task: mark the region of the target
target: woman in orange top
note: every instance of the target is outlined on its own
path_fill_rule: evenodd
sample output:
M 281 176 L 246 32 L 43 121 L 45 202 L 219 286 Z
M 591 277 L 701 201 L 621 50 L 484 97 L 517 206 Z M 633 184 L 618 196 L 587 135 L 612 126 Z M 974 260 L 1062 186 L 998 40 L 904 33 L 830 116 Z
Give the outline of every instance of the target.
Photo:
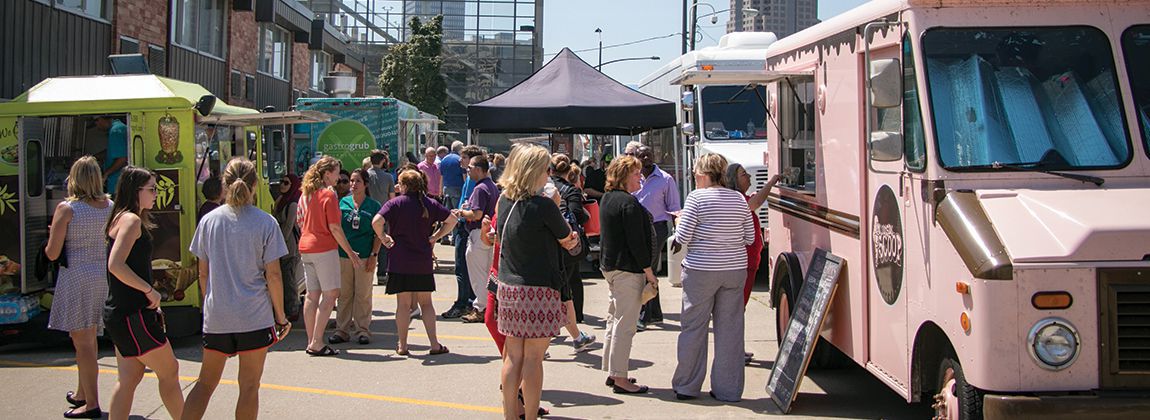
M 299 247 L 307 292 L 304 307 L 305 325 L 308 337 L 306 353 L 313 356 L 336 356 L 338 351 L 326 345 L 322 341 L 327 324 L 340 293 L 341 279 L 339 258 L 337 247 L 343 249 L 355 267 L 362 267 L 363 263 L 351 248 L 342 229 L 338 197 L 329 187 L 335 184 L 339 177 L 341 163 L 333 157 L 325 156 L 310 167 L 302 181 L 302 195 L 298 204 L 297 219 L 301 232 Z

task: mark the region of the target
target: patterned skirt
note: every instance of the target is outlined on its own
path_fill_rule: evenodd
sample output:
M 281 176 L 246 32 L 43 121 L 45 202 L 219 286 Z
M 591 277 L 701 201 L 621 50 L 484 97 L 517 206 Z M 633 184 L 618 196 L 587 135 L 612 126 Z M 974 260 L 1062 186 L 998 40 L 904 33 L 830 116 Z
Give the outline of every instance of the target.
M 550 338 L 555 337 L 567 322 L 566 306 L 560 301 L 560 291 L 547 287 L 509 285 L 500 283 L 498 287 L 497 297 L 498 303 L 497 313 L 498 329 L 501 334 L 508 336 L 527 339 L 534 338 Z

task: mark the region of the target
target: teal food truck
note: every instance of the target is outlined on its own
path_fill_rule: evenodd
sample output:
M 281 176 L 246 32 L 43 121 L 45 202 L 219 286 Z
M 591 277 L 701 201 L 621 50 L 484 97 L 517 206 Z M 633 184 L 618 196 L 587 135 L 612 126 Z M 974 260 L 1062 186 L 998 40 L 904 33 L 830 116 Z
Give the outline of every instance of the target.
M 349 170 L 360 167 L 363 159 L 374 149 L 382 149 L 387 151 L 396 166 L 404 161 L 403 157 L 410 151 L 421 157 L 421 148 L 428 145 L 426 138 L 434 138 L 440 120 L 433 115 L 422 112 L 413 106 L 396 98 L 301 98 L 297 100 L 295 110 L 309 112 L 317 111 L 331 116 L 331 121 L 294 125 L 295 153 L 295 173 L 303 174 L 315 156 L 324 155 L 333 156 L 341 160 L 343 168 Z

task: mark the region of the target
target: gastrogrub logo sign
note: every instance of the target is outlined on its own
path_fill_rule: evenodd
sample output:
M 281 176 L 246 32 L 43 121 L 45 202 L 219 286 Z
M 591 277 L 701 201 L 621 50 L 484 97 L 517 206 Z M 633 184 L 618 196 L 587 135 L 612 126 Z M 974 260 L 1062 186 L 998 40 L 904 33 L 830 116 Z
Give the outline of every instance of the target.
M 332 123 L 325 128 L 318 138 L 316 145 L 316 151 L 328 156 L 332 156 L 340 160 L 343 168 L 350 170 L 361 166 L 363 158 L 367 156 L 370 151 L 375 148 L 375 138 L 369 129 L 363 124 L 354 120 L 346 119 Z
M 872 261 L 878 288 L 886 304 L 894 304 L 898 299 L 903 281 L 904 267 L 903 231 L 899 205 L 897 198 L 889 186 L 883 185 L 875 196 L 871 230 Z

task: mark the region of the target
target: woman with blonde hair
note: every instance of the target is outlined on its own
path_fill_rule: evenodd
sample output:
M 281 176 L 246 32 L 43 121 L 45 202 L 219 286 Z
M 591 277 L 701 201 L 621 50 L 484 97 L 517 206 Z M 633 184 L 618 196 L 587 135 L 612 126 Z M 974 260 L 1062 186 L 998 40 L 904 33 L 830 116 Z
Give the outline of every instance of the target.
M 678 362 L 672 383 L 677 398 L 681 400 L 697 398 L 707 373 L 708 324 L 713 321 L 715 355 L 711 373 L 711 394 L 717 401 L 740 402 L 744 386 L 744 324 L 742 294 L 747 272 L 746 246 L 753 244 L 755 236 L 753 219 L 744 195 L 720 184 L 729 163 L 720 154 L 708 153 L 696 159 L 694 174 L 697 188 L 688 195 L 673 237 L 675 244 L 688 247 L 683 263 L 681 331 L 679 335 L 677 351 Z
M 398 187 L 403 193 L 383 204 L 371 223 L 376 235 L 388 249 L 388 282 L 385 293 L 397 296 L 396 320 L 398 339 L 396 354 L 403 356 L 409 355 L 407 338 L 411 317 L 410 308 L 413 300 L 417 302 L 422 313 L 430 315 L 422 317 L 431 348 L 429 354 L 434 355 L 448 353 L 449 349 L 437 341 L 435 313 L 431 296 L 435 289 L 432 255 L 433 244 L 451 231 L 458 222 L 448 209 L 427 195 L 427 180 L 419 170 L 403 170 L 399 176 Z M 433 225 L 442 221 L 440 228 L 432 233 Z
M 69 391 L 65 398 L 73 408 L 63 415 L 68 418 L 98 418 L 101 414 L 98 393 L 97 338 L 103 331 L 102 311 L 108 292 L 106 251 L 102 228 L 106 224 L 113 204 L 104 192 L 100 166 L 92 156 L 83 156 L 72 165 L 67 182 L 68 197 L 56 207 L 45 252 L 48 259 L 62 263 L 58 273 L 53 305 L 49 315 L 48 328 L 68 332 L 75 348 L 78 373 L 78 384 L 75 392 Z
M 308 339 L 306 353 L 312 356 L 334 356 L 340 352 L 323 343 L 324 332 L 340 293 L 341 284 L 340 263 L 337 248 L 344 250 L 354 267 L 360 267 L 364 264 L 351 247 L 344 234 L 341 223 L 342 214 L 339 208 L 339 200 L 330 187 L 335 185 L 340 176 L 341 162 L 330 156 L 324 156 L 309 168 L 301 182 L 301 197 L 299 201 L 297 216 L 301 230 L 299 249 L 304 270 L 306 293 L 304 316 Z
M 202 419 L 212 394 L 220 381 L 227 359 L 238 354 L 239 362 L 239 395 L 234 414 L 236 419 L 255 419 L 259 410 L 259 388 L 268 348 L 291 329 L 284 312 L 283 288 L 279 258 L 288 253 L 279 225 L 275 218 L 254 206 L 255 189 L 259 178 L 255 163 L 239 156 L 231 160 L 222 174 L 224 205 L 206 215 L 197 228 L 188 250 L 198 257 L 200 284 L 204 285 L 203 326 L 203 353 L 199 378 L 188 396 L 182 419 Z
M 507 419 L 515 419 L 519 408 L 516 390 L 522 388 L 524 413 L 532 419 L 538 414 L 543 378 L 543 358 L 550 341 L 567 322 L 566 309 L 560 298 L 561 291 L 566 284 L 559 248 L 553 245 L 557 239 L 568 250 L 578 244 L 578 237 L 570 228 L 554 201 L 538 194 L 547 184 L 550 155 L 543 147 L 525 144 L 514 149 L 508 160 L 508 165 L 500 181 L 503 191 L 498 204 L 501 213 L 495 222 L 496 242 L 501 245 L 500 256 L 497 321 L 499 332 L 506 336 L 501 377 L 504 414 Z

